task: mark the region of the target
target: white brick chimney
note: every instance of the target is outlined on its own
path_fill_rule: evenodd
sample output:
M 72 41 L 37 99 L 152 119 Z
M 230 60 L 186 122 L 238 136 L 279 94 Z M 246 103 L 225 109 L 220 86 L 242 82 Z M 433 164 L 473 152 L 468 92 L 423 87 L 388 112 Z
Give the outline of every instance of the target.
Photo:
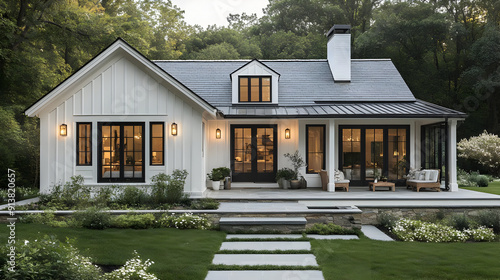
M 350 32 L 351 28 L 350 25 L 335 25 L 328 31 L 327 36 L 328 40 L 327 47 L 327 58 L 329 65 L 331 71 L 335 82 L 351 82 L 351 36 Z

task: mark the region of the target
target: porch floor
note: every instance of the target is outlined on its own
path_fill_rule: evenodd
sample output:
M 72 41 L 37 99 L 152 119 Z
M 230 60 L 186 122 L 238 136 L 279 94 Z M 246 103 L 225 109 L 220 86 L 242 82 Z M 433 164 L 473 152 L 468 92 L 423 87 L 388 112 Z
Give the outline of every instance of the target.
M 220 191 L 207 190 L 204 195 L 206 197 L 226 201 L 297 201 L 310 207 L 327 207 L 346 206 L 369 207 L 500 207 L 500 196 L 496 195 L 460 189 L 456 192 L 448 192 L 444 191 L 440 192 L 423 190 L 417 192 L 406 189 L 406 187 L 397 187 L 395 192 L 390 191 L 389 188 L 381 188 L 373 192 L 367 187 L 350 187 L 349 192 L 339 190 L 335 192 L 329 192 L 323 191 L 319 188 L 295 189 L 261 188 L 233 188 L 230 190 L 218 190 Z

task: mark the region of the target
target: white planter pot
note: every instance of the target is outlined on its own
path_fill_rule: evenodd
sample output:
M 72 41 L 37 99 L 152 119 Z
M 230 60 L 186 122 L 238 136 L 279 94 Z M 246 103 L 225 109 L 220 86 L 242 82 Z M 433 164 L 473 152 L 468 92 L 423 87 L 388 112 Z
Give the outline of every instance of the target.
M 288 180 L 283 179 L 282 183 L 283 185 L 283 189 L 290 189 L 290 181 Z
M 220 181 L 216 180 L 218 181 L 211 181 L 212 183 L 212 188 L 214 191 L 218 191 L 220 187 Z

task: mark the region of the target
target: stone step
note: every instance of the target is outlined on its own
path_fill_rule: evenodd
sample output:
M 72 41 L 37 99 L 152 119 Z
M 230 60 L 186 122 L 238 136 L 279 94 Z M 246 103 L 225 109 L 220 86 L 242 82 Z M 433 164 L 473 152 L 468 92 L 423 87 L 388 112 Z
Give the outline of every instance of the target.
M 249 271 L 209 271 L 207 276 L 204 280 L 232 280 L 236 279 L 241 280 L 253 280 L 257 279 L 262 280 L 274 280 L 278 279 L 287 280 L 323 280 L 324 278 L 321 271 L 317 270 L 251 270 Z
M 302 238 L 302 234 L 227 234 L 226 239 L 275 239 L 279 238 L 286 239 L 297 239 Z
M 221 217 L 219 223 L 221 225 L 305 225 L 308 221 L 303 217 Z
M 219 221 L 220 230 L 230 233 L 247 232 L 265 232 L 288 233 L 304 231 L 307 221 L 304 217 L 222 217 Z
M 268 265 L 291 266 L 318 266 L 315 256 L 312 254 L 215 254 L 212 264 L 233 265 L 238 265 L 242 266 L 247 265 Z
M 310 242 L 306 241 L 283 242 L 260 241 L 256 242 L 223 242 L 221 246 L 220 250 L 227 250 L 238 251 L 245 250 L 260 251 L 264 250 L 269 251 L 282 250 L 280 251 L 293 250 L 310 250 L 311 248 Z
M 248 239 L 263 239 L 263 240 L 267 239 L 271 240 L 280 238 L 281 239 L 299 239 L 303 237 L 301 234 L 227 234 L 226 239 L 243 239 L 241 240 Z M 311 239 L 336 240 L 346 240 L 359 239 L 359 237 L 355 235 L 325 235 L 311 234 L 307 234 L 306 237 Z

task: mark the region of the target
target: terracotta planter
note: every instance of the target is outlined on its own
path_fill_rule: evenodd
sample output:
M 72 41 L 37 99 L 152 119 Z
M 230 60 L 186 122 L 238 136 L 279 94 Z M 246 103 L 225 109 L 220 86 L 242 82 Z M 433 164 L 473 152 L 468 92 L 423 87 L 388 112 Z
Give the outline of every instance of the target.
M 293 189 L 298 189 L 300 188 L 302 184 L 301 180 L 290 180 L 290 188 Z

